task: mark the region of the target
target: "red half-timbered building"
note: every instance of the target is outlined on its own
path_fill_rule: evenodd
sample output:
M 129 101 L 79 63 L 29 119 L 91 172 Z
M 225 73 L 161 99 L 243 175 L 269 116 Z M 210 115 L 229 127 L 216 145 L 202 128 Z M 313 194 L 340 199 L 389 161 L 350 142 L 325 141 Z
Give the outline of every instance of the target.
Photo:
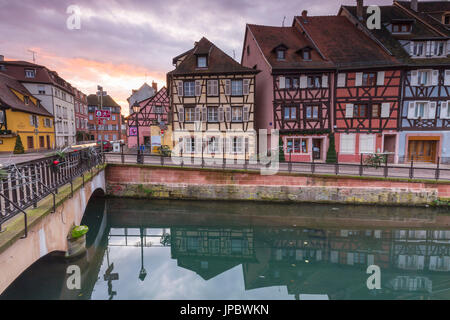
M 400 63 L 382 47 L 357 28 L 347 18 L 340 16 L 326 16 L 310 17 L 304 14 L 295 18 L 294 23 L 316 44 L 319 51 L 328 59 L 334 63 L 336 70 L 334 76 L 334 112 L 333 127 L 336 139 L 336 149 L 340 162 L 358 162 L 367 155 L 378 154 L 387 154 L 390 162 L 396 161 L 396 152 L 398 137 L 402 72 Z
M 326 60 L 312 42 L 304 36 L 296 26 L 286 27 L 278 27 L 254 25 L 247 25 L 242 62 L 244 66 L 256 68 L 263 71 L 256 78 L 256 85 L 258 89 L 256 96 L 257 111 L 256 124 L 258 129 L 275 129 L 279 130 L 283 145 L 286 160 L 299 161 L 325 160 L 328 143 L 328 136 L 331 131 L 331 118 L 330 110 L 332 90 L 333 71 L 334 67 L 332 62 Z

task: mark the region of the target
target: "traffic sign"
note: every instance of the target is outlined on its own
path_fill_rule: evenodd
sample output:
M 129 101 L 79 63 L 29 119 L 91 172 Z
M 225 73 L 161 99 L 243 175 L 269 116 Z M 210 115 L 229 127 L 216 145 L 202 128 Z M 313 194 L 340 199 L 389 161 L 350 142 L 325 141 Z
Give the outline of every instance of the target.
M 99 118 L 110 118 L 110 111 L 108 110 L 96 110 L 96 117 Z

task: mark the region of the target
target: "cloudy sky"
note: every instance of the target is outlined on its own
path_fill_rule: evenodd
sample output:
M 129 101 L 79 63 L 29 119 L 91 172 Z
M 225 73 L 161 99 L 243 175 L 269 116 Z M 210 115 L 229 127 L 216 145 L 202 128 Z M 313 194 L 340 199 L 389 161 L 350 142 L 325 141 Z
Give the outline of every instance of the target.
M 155 80 L 160 86 L 165 85 L 165 74 L 172 69 L 172 58 L 192 47 L 194 42 L 205 36 L 232 57 L 240 58 L 246 23 L 281 26 L 285 17 L 285 25 L 290 25 L 294 15 L 300 15 L 303 10 L 308 10 L 309 15 L 335 15 L 341 4 L 355 4 L 357 0 L 283 0 L 273 1 L 251 0 L 113 0 L 109 1 L 105 0 L 0 0 L 0 28 L 3 32 L 0 38 L 0 54 L 4 55 L 6 60 L 23 60 L 32 61 L 32 55 L 29 50 L 37 51 L 36 63 L 44 65 L 57 72 L 66 80 L 87 94 L 95 93 L 97 84 L 101 84 L 104 88 L 123 108 L 123 114 L 128 112 L 126 99 L 130 94 L 132 89 L 137 89 L 146 81 L 150 84 Z M 81 12 L 81 28 L 77 30 L 69 30 L 66 23 L 70 15 L 66 11 L 70 5 L 77 5 Z M 392 0 L 366 0 L 364 4 L 391 4 Z

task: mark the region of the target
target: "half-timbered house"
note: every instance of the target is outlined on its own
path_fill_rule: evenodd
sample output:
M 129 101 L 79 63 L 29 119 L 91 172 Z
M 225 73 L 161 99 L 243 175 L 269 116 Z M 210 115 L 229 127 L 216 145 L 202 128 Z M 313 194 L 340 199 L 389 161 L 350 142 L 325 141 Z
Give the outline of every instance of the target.
M 372 39 L 359 30 L 347 18 L 340 16 L 317 16 L 311 17 L 305 14 L 295 18 L 294 23 L 301 30 L 315 43 L 318 49 L 325 58 L 333 62 L 336 69 L 334 75 L 333 100 L 334 114 L 333 124 L 336 140 L 336 149 L 339 161 L 346 162 L 358 162 L 366 156 L 383 153 L 391 154 L 390 161 L 394 163 L 398 131 L 398 121 L 401 86 L 401 71 L 400 64 Z
M 170 106 L 170 101 L 166 87 L 162 87 L 154 96 L 143 101 L 139 102 L 140 110 L 138 114 L 139 124 L 139 144 L 151 148 L 163 145 L 169 146 L 169 148 L 172 148 L 172 128 Z M 127 117 L 128 130 L 128 148 L 137 148 L 137 131 L 136 114 L 134 113 Z
M 328 143 L 328 136 L 331 131 L 331 117 L 330 112 L 333 64 L 325 59 L 317 49 L 312 41 L 306 38 L 295 26 L 287 27 L 280 27 L 253 25 L 247 25 L 242 57 L 242 65 L 258 69 L 262 72 L 256 76 L 257 89 L 256 100 L 258 107 L 256 117 L 256 125 L 258 129 L 267 129 L 269 134 L 272 129 L 279 130 L 283 145 L 285 155 L 285 159 L 295 161 L 325 160 Z
M 394 1 L 393 5 L 380 7 L 381 13 L 381 30 L 369 30 L 366 25 L 367 17 L 367 9 L 360 0 L 356 7 L 343 6 L 339 13 L 347 18 L 399 60 L 405 65 L 402 73 L 401 110 L 399 117 L 399 127 L 398 156 L 400 162 L 418 161 L 435 163 L 439 161 L 443 163 L 450 163 L 450 110 L 449 106 L 450 76 L 450 60 L 448 56 L 450 49 L 447 13 L 450 11 L 450 3 L 444 1 L 422 2 L 414 1 Z
M 248 159 L 256 153 L 256 137 L 254 129 L 255 95 L 255 76 L 259 71 L 243 66 L 226 54 L 207 39 L 203 38 L 198 42 L 196 42 L 194 48 L 174 58 L 173 63 L 176 69 L 169 72 L 167 82 L 169 86 L 171 104 L 173 116 L 173 133 L 174 143 L 178 145 L 176 149 L 184 155 L 188 154 L 196 157 L 220 157 L 230 159 Z

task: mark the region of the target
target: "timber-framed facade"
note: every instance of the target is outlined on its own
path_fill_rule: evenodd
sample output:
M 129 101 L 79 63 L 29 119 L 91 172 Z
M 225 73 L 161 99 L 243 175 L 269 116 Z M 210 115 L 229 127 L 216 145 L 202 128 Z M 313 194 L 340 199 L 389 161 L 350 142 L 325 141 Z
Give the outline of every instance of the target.
M 173 59 L 176 69 L 168 74 L 168 82 L 170 86 L 170 96 L 173 118 L 173 135 L 174 143 L 178 145 L 178 152 L 196 157 L 236 159 L 248 159 L 256 153 L 255 110 L 255 75 L 259 72 L 254 69 L 244 67 L 223 52 L 206 39 L 202 38 L 193 49 Z

